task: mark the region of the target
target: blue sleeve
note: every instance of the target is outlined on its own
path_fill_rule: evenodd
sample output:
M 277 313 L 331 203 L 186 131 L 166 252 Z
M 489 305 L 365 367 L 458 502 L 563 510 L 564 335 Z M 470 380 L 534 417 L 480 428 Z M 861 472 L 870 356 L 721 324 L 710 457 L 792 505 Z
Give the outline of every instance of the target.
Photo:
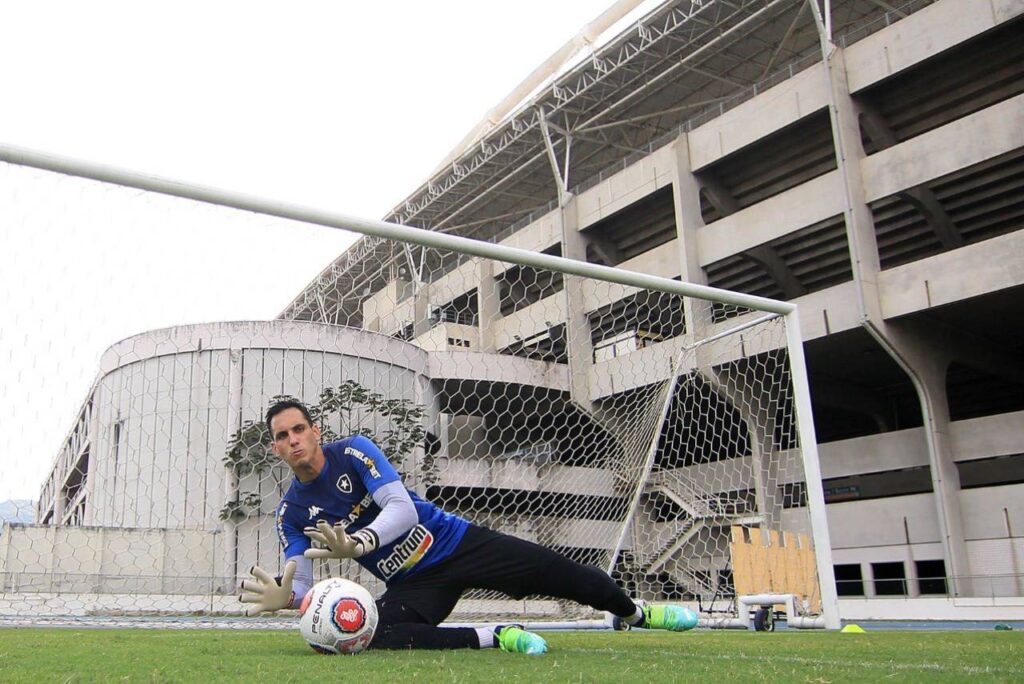
M 389 483 L 402 481 L 400 476 L 377 445 L 366 437 L 358 436 L 353 438 L 345 448 L 345 453 L 351 457 L 353 465 L 367 490 L 371 495 L 382 486 Z
M 303 552 L 311 547 L 311 540 L 303 534 L 303 530 L 288 518 L 289 503 L 285 501 L 278 506 L 276 517 L 276 526 L 279 540 L 284 550 L 283 554 L 286 559 L 296 556 L 301 556 Z

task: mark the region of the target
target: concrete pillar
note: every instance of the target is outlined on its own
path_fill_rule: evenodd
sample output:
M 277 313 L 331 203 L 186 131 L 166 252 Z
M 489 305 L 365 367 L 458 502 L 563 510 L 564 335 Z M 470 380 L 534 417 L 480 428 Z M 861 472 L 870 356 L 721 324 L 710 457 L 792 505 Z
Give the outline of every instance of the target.
M 873 569 L 870 562 L 862 562 L 861 564 L 863 588 L 865 598 L 875 598 L 877 595 L 874 582 Z
M 425 282 L 417 282 L 414 296 L 414 309 L 413 332 L 413 338 L 417 337 L 426 333 L 431 329 L 431 323 L 429 319 L 430 313 L 430 284 Z
M 680 274 L 684 281 L 707 285 L 706 273 L 700 265 L 697 243 L 697 231 L 705 226 L 700 207 L 700 182 L 691 169 L 687 133 L 682 133 L 673 144 L 673 193 L 680 260 Z M 772 438 L 771 432 L 766 433 L 764 428 L 774 424 L 774 419 L 766 415 L 752 415 L 745 409 L 744 416 L 748 426 L 753 464 L 755 494 L 758 511 L 767 527 L 776 527 L 782 511 L 781 503 L 770 484 L 777 479 L 777 459 L 770 453 Z M 697 367 L 705 370 L 704 377 L 737 408 L 760 405 L 750 388 L 743 387 L 739 379 L 707 372 L 713 361 L 700 357 L 707 348 L 698 349 Z M 710 302 L 687 297 L 684 306 L 686 319 L 687 343 L 706 337 L 712 324 L 712 307 Z
M 85 484 L 86 491 L 85 496 L 86 507 L 83 518 L 80 524 L 85 525 L 95 525 L 97 503 L 94 493 L 97 483 L 100 479 L 100 468 L 97 456 L 100 441 L 100 431 L 99 410 L 94 403 L 95 397 L 95 390 L 86 401 L 86 413 L 85 422 L 88 427 L 87 430 L 90 455 Z
M 700 183 L 691 170 L 688 140 L 688 134 L 682 133 L 672 145 L 674 166 L 672 183 L 677 239 L 679 247 L 681 281 L 706 285 L 707 277 L 700 265 L 697 244 L 697 230 L 705 226 L 700 209 Z M 686 323 L 686 335 L 688 344 L 705 330 L 711 323 L 711 305 L 707 302 L 687 297 L 684 304 Z
M 844 189 L 844 216 L 853 272 L 862 315 L 871 320 L 881 320 L 880 303 L 877 280 L 881 268 L 872 214 L 866 202 L 860 165 L 865 156 L 860 136 L 857 109 L 849 93 L 843 49 L 835 48 L 827 62 L 827 68 L 830 108 L 830 116 L 838 170 Z
M 908 546 L 907 553 L 907 557 L 904 562 L 906 577 L 905 585 L 906 589 L 906 594 L 908 598 L 920 598 L 920 588 L 916 565 L 912 557 L 912 552 Z
M 63 524 L 63 517 L 66 511 L 66 499 L 62 483 L 56 487 L 53 504 L 53 516 L 50 524 L 54 526 L 59 526 Z M 62 478 L 57 481 L 62 482 Z
M 229 353 L 228 388 L 228 424 L 225 431 L 225 437 L 234 434 L 241 426 L 242 396 L 243 384 L 242 371 L 243 351 L 239 349 L 231 349 Z M 222 551 L 222 576 L 225 580 L 224 589 L 233 590 L 234 580 L 238 574 L 238 527 L 234 519 L 228 518 L 224 523 L 225 536 Z M 235 474 L 229 470 L 225 473 L 224 484 L 224 498 L 222 505 L 237 499 L 239 482 Z
M 594 361 L 590 325 L 583 296 L 586 280 L 578 276 L 564 275 L 564 289 L 566 301 L 566 338 L 571 394 L 572 400 L 589 411 L 593 408 L 590 398 L 590 374 Z M 562 257 L 586 261 L 586 242 L 578 227 L 576 197 L 566 193 L 559 212 L 559 218 L 562 243 Z
M 477 291 L 478 303 L 478 326 L 481 351 L 493 353 L 497 351 L 495 341 L 495 326 L 500 317 L 500 292 L 498 282 L 494 276 L 495 262 L 489 259 L 477 259 L 478 287 Z
M 954 595 L 972 595 L 971 571 L 964 538 L 960 499 L 960 482 L 950 435 L 950 420 L 946 387 L 946 376 L 951 358 L 941 345 L 941 341 L 926 334 L 912 323 L 890 324 L 884 326 L 886 337 L 901 364 L 911 376 L 920 399 L 930 462 L 930 473 L 942 538 L 947 572 L 951 577 L 950 592 Z
M 904 564 L 907 581 L 907 593 L 908 597 L 915 598 L 920 596 L 920 587 L 918 574 L 914 556 L 914 552 L 909 531 L 908 519 L 905 515 L 902 519 L 902 524 L 904 529 L 905 545 L 905 555 Z
M 854 277 L 863 326 L 908 374 L 914 384 L 922 408 L 938 521 L 942 536 L 945 562 L 950 575 L 961 578 L 970 574 L 959 503 L 959 481 L 949 440 L 949 417 L 945 389 L 945 376 L 949 361 L 936 342 L 924 339 L 909 326 L 896 326 L 883 320 L 877 282 L 881 267 L 873 218 L 865 199 L 860 164 L 865 156 L 859 132 L 858 111 L 849 91 L 843 50 L 829 44 L 825 70 L 828 77 L 831 122 L 839 174 L 844 188 L 844 215 Z M 970 594 L 967 581 L 954 579 L 951 588 L 953 595 Z

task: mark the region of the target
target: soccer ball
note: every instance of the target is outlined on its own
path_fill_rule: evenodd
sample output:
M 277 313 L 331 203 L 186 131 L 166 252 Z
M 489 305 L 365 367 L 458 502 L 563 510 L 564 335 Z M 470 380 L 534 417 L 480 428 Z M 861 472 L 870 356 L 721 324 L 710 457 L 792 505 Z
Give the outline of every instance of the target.
M 369 592 L 357 583 L 342 578 L 331 578 L 317 583 L 305 596 L 300 607 L 300 632 L 308 644 L 320 654 L 355 654 L 365 649 L 373 637 L 378 621 L 378 613 L 375 602 Z

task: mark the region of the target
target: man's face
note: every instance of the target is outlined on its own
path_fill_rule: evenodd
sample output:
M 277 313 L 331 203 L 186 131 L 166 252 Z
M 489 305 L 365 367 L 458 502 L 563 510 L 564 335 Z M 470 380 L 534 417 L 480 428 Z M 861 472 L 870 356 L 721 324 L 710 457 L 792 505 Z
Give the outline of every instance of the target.
M 271 434 L 274 453 L 295 471 L 312 469 L 318 472 L 322 461 L 319 441 L 321 434 L 319 427 L 310 424 L 300 410 L 293 408 L 288 408 L 274 416 L 271 421 Z

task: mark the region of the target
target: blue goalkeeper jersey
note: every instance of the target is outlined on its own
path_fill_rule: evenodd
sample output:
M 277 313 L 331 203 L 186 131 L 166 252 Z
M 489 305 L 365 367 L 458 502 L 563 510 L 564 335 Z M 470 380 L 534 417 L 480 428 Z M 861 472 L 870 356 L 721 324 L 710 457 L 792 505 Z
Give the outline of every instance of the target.
M 371 496 L 383 485 L 402 479 L 378 447 L 366 437 L 354 436 L 322 446 L 325 456 L 325 467 L 313 481 L 304 484 L 295 477 L 277 509 L 277 530 L 286 558 L 300 555 L 312 545 L 302 531 L 322 520 L 332 525 L 340 521 L 345 521 L 347 532 L 351 534 L 372 522 L 381 510 Z M 374 575 L 388 583 L 413 575 L 446 559 L 455 551 L 467 528 L 469 522 L 408 491 L 418 514 L 418 524 L 395 540 L 356 560 Z

